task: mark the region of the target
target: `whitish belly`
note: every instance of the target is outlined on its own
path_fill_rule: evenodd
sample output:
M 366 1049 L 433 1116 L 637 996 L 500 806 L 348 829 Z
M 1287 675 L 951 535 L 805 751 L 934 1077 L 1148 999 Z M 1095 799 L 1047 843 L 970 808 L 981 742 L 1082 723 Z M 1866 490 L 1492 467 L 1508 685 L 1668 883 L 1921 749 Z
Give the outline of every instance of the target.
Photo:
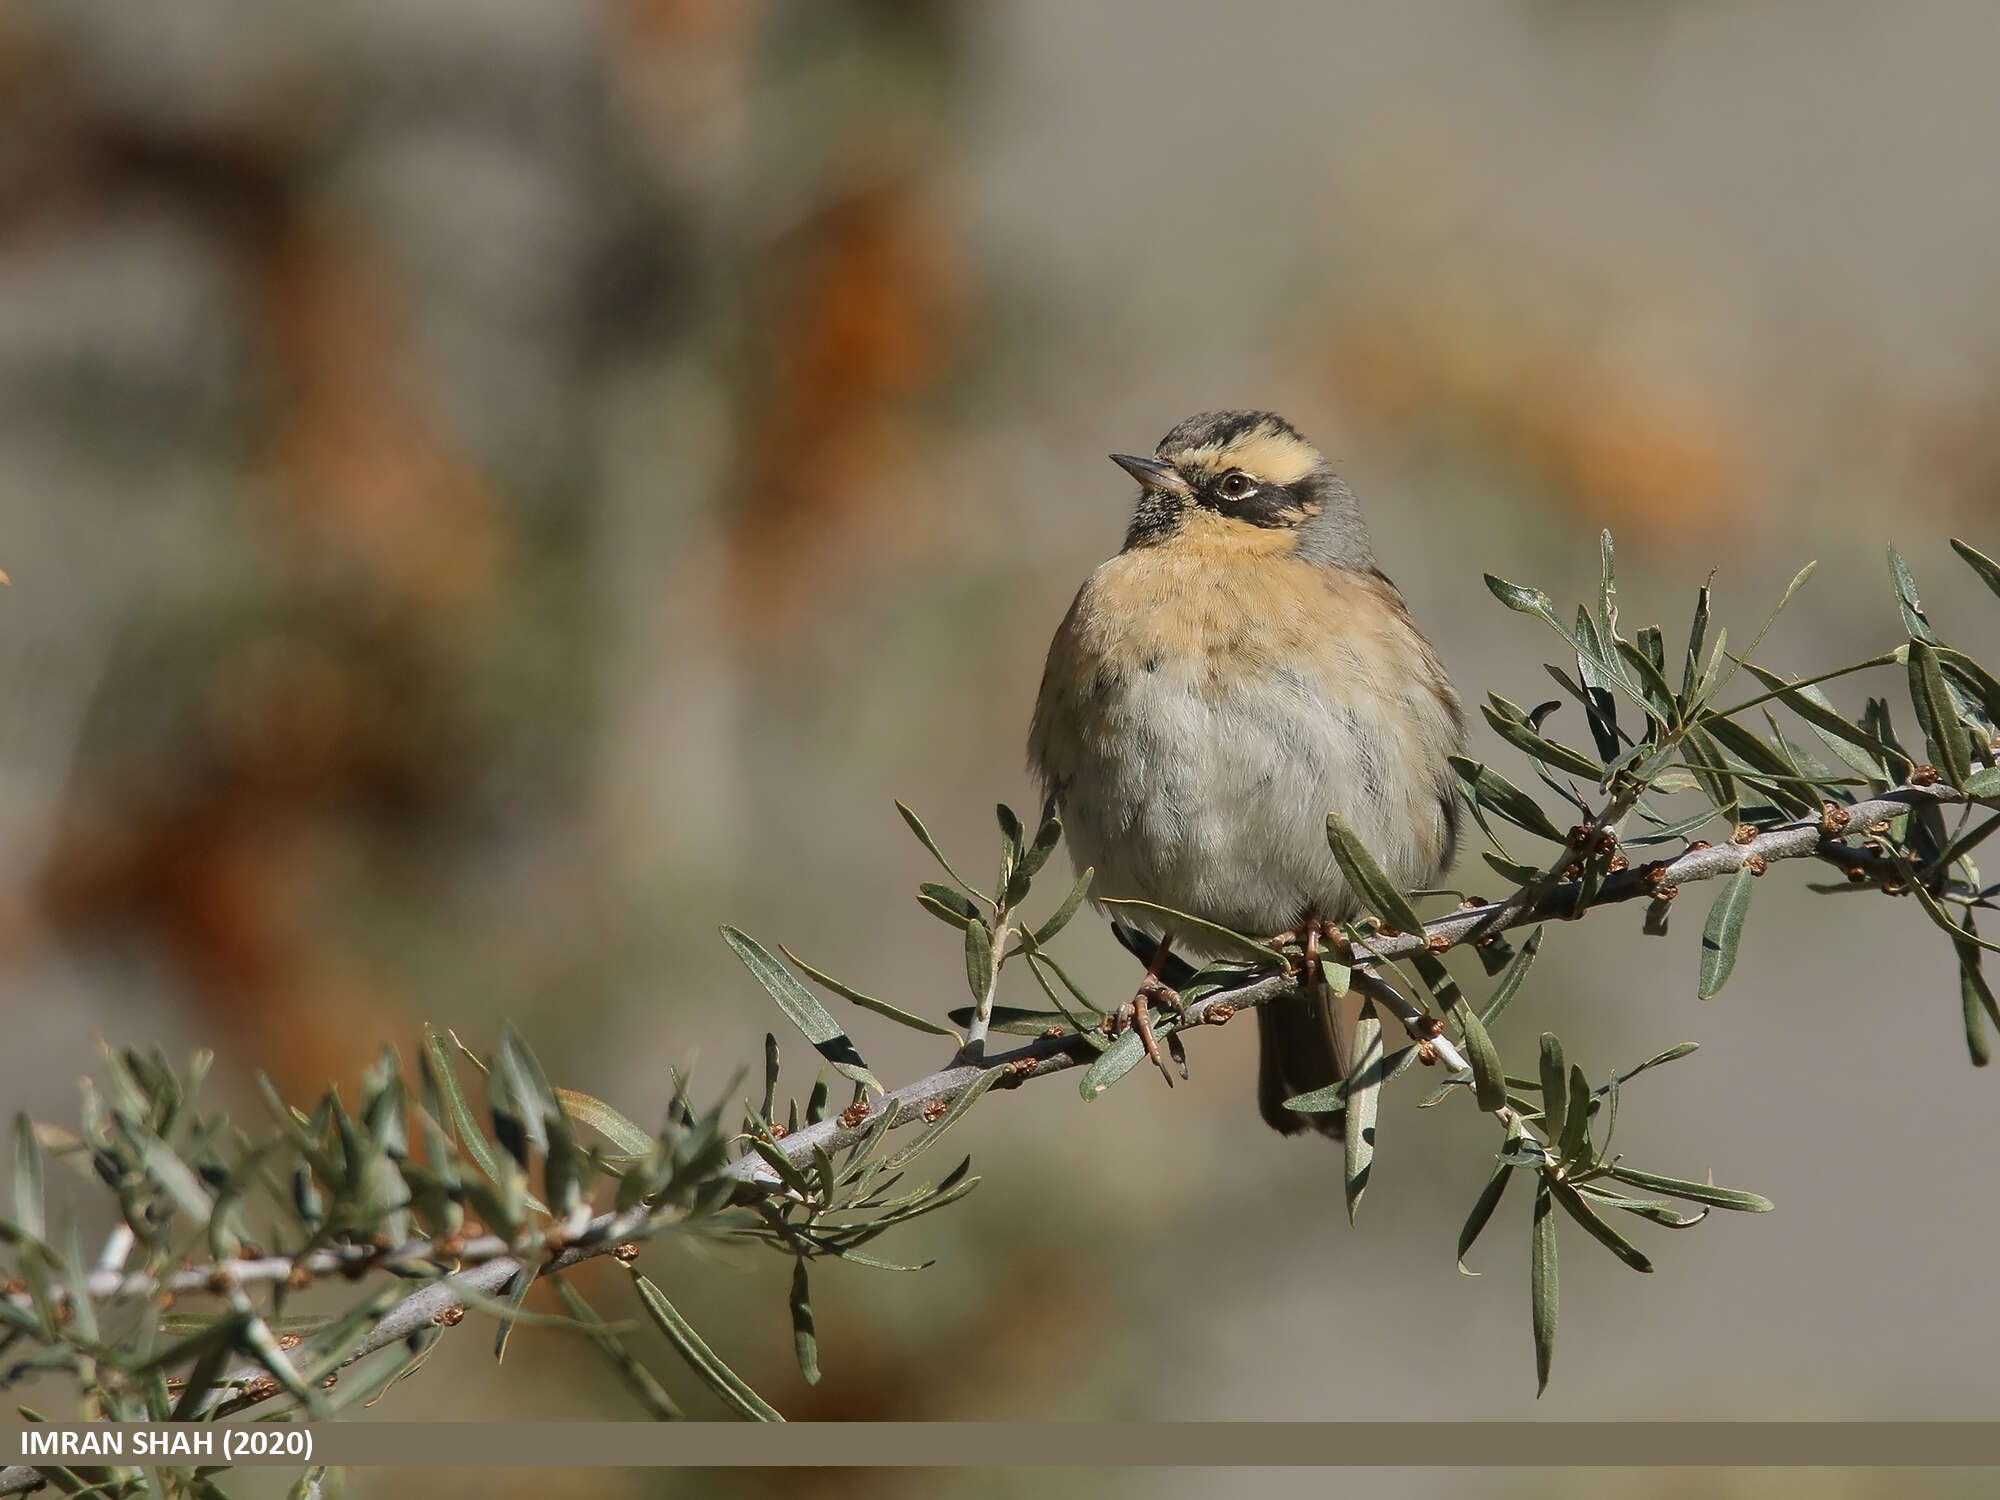
M 1405 780 L 1395 775 L 1400 728 L 1300 673 L 1280 669 L 1221 685 L 1199 672 L 1136 672 L 1095 700 L 1064 809 L 1074 859 L 1097 870 L 1094 895 L 1148 900 L 1257 936 L 1285 929 L 1310 910 L 1339 921 L 1353 915 L 1353 903 L 1326 841 L 1325 815 L 1336 810 L 1355 827 L 1396 879 L 1417 875 Z

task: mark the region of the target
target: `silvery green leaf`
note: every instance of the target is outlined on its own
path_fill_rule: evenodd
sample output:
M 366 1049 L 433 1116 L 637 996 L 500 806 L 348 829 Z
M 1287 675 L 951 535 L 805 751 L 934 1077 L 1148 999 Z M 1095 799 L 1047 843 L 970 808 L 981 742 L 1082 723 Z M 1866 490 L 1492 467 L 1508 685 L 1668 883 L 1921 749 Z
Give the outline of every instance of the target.
M 588 1335 L 654 1420 L 672 1421 L 685 1420 L 685 1414 L 646 1367 L 638 1361 L 583 1298 L 575 1291 L 565 1277 L 553 1277 L 560 1298 L 570 1316 L 588 1330 Z
M 1389 925 L 1409 934 L 1422 934 L 1423 925 L 1402 891 L 1389 878 L 1363 843 L 1338 813 L 1328 813 L 1326 822 L 1329 844 L 1351 889 L 1361 898 L 1365 906 Z
M 1536 800 L 1508 779 L 1481 763 L 1462 756 L 1453 755 L 1449 762 L 1478 804 L 1489 809 L 1516 826 L 1555 843 L 1564 843 L 1565 836 Z
M 965 933 L 964 954 L 967 983 L 976 1002 L 984 1001 L 994 982 L 995 965 L 992 932 L 983 920 L 975 920 L 967 924 Z
M 933 882 L 926 882 L 921 885 L 916 899 L 923 908 L 947 923 L 962 929 L 980 918 L 978 910 L 971 899 L 950 887 Z
M 1512 1165 L 1501 1161 L 1495 1168 L 1468 1216 L 1459 1236 L 1457 1246 L 1457 1267 L 1461 1274 L 1475 1276 L 1480 1273 L 1469 1270 L 1464 1264 L 1464 1258 L 1474 1244 L 1495 1211 L 1515 1170 Z
M 725 942 L 819 1052 L 842 1075 L 879 1093 L 884 1091 L 845 1032 L 805 986 L 766 949 L 738 929 L 726 925 L 720 929 Z
M 899 800 L 895 804 L 899 813 L 914 834 L 938 863 L 961 889 L 984 900 L 984 896 L 961 877 L 946 858 L 938 844 L 918 816 L 908 807 Z
M 1145 1055 L 1142 1041 L 1135 1029 L 1128 1029 L 1115 1038 L 1098 1056 L 1087 1071 L 1079 1086 L 1081 1098 L 1092 1101 L 1107 1088 L 1127 1074 Z
M 1692 619 L 1684 663 L 1682 699 L 1686 702 L 1693 703 L 1701 686 L 1700 677 L 1701 661 L 1710 611 L 1711 595 L 1709 587 L 1705 585 L 1700 589 Z
M 808 1385 L 816 1385 L 821 1379 L 815 1321 L 810 1301 L 809 1279 L 805 1259 L 801 1256 L 795 1263 L 789 1302 L 793 1329 L 795 1354 L 801 1372 Z
M 649 1155 L 656 1141 L 649 1133 L 611 1106 L 587 1094 L 564 1088 L 555 1088 L 554 1093 L 567 1117 L 589 1126 L 607 1139 L 624 1157 L 641 1157 Z
M 1371 1174 L 1384 1057 L 1381 1026 L 1373 1000 L 1363 1000 L 1351 1044 L 1353 1062 L 1350 1075 L 1345 1116 L 1344 1147 L 1345 1157 L 1343 1181 L 1347 1209 L 1352 1223 Z
M 1557 1143 L 1564 1134 L 1568 1102 L 1566 1067 L 1561 1043 L 1555 1034 L 1544 1032 L 1540 1039 L 1539 1066 L 1542 1100 L 1543 1133 L 1548 1137 L 1551 1147 L 1559 1150 Z
M 884 1170 L 894 1171 L 905 1167 L 928 1149 L 984 1096 L 985 1092 L 1006 1078 L 1007 1069 L 996 1067 L 983 1070 L 971 1083 L 953 1098 L 943 1114 L 923 1131 L 912 1143 L 884 1160 Z
M 1594 1204 L 1601 1204 L 1630 1213 L 1666 1228 L 1679 1229 L 1691 1228 L 1706 1219 L 1712 1210 L 1706 1207 L 1690 1215 L 1679 1214 L 1663 1203 L 1651 1200 L 1635 1199 L 1611 1192 L 1595 1184 L 1588 1184 L 1577 1189 L 1583 1196 Z
M 781 1421 L 785 1419 L 718 1358 L 665 1295 L 647 1276 L 635 1274 L 634 1283 L 646 1312 L 701 1381 L 739 1416 L 758 1421 Z
M 1754 1193 L 1717 1187 L 1713 1185 L 1668 1177 L 1615 1164 L 1608 1169 L 1608 1175 L 1618 1181 L 1650 1191 L 1731 1210 L 1749 1212 L 1769 1212 L 1774 1206 L 1771 1200 Z
M 1534 759 L 1553 768 L 1588 777 L 1594 782 L 1603 774 L 1603 765 L 1569 747 L 1546 739 L 1529 726 L 1524 718 L 1516 718 L 1491 705 L 1481 705 L 1482 715 L 1495 732 Z
M 1921 730 L 1930 745 L 1937 768 L 1954 787 L 1963 787 L 1971 768 L 1965 737 L 1960 730 L 1957 706 L 1948 689 L 1935 651 L 1927 641 L 1914 638 L 1910 646 L 1908 669 L 1912 702 Z
M 1558 1313 L 1558 1272 L 1553 1200 L 1548 1178 L 1538 1180 L 1534 1204 L 1531 1237 L 1531 1312 L 1539 1397 L 1546 1389 L 1552 1364 Z
M 1577 1163 L 1583 1161 L 1589 1150 L 1589 1118 L 1591 1090 L 1580 1067 L 1571 1064 L 1569 1071 L 1568 1097 L 1558 1148 L 1559 1155 L 1565 1163 Z
M 1554 1197 L 1575 1221 L 1634 1270 L 1649 1274 L 1654 1268 L 1647 1257 L 1593 1211 L 1586 1200 L 1568 1182 L 1556 1182 L 1552 1189 Z
M 1809 684 L 1794 684 L 1779 674 L 1747 661 L 1744 667 L 1812 727 L 1828 747 L 1850 767 L 1877 780 L 1887 780 L 1889 774 L 1883 758 L 1891 752 L 1864 729 L 1840 715 L 1820 689 Z
M 1463 1028 L 1468 1061 L 1472 1069 L 1475 1094 L 1480 1109 L 1489 1112 L 1497 1111 L 1506 1104 L 1505 1079 L 1500 1059 L 1481 1017 L 1467 1007 L 1458 1013 Z
M 1981 1014 L 1996 1028 L 2000 1030 L 2000 1007 L 1981 969 L 1981 950 L 1972 944 L 1955 944 L 1959 961 L 1963 1020 L 1969 1055 L 1975 1066 L 1984 1067 L 1990 1062 L 1991 1052 Z
M 14 1124 L 14 1171 L 13 1192 L 14 1224 L 24 1238 L 41 1241 L 46 1234 L 45 1210 L 44 1160 L 32 1122 L 26 1113 L 17 1113 Z
M 1479 1017 L 1484 1026 L 1490 1028 L 1509 1005 L 1522 986 L 1538 954 L 1543 936 L 1543 928 L 1539 924 L 1517 951 Z
M 1887 560 L 1893 586 L 1908 634 L 1915 641 L 1937 644 L 1937 638 L 1922 610 L 1915 581 L 1906 564 L 1895 547 L 1891 546 L 1887 550 Z
M 780 952 L 805 975 L 826 989 L 864 1008 L 907 1027 L 931 1034 L 946 1036 L 958 1041 L 958 1033 L 946 1026 L 902 1009 L 890 1003 L 873 998 L 833 978 L 801 959 L 784 945 L 780 945 Z
M 1703 931 L 1698 996 L 1707 1000 L 1720 992 L 1733 970 L 1751 897 L 1754 876 L 1749 866 L 1740 868 L 1724 886 L 1711 907 Z
M 1286 962 L 1283 954 L 1260 941 L 1183 912 L 1140 899 L 1107 897 L 1100 900 L 1100 905 L 1153 914 L 1198 932 L 1218 946 L 1280 967 Z
M 1539 867 L 1523 864 L 1506 859 L 1490 851 L 1481 851 L 1482 859 L 1504 879 L 1517 886 L 1526 886 L 1538 882 L 1544 873 Z
M 1031 877 L 1039 873 L 1061 840 L 1063 826 L 1050 804 L 1039 827 L 1034 842 L 1025 850 L 1019 865 L 1019 872 Z
M 1045 945 L 1061 932 L 1068 924 L 1085 899 L 1094 876 L 1094 868 L 1086 868 L 1056 911 L 1031 933 L 1036 945 Z
M 1683 1042 L 1658 1053 L 1631 1069 L 1617 1076 L 1619 1083 L 1627 1082 L 1645 1071 L 1683 1058 L 1698 1050 L 1699 1044 L 1694 1042 Z
M 1961 540 L 1954 537 L 1949 543 L 1956 553 L 1970 566 L 1993 593 L 2000 596 L 2000 563 Z

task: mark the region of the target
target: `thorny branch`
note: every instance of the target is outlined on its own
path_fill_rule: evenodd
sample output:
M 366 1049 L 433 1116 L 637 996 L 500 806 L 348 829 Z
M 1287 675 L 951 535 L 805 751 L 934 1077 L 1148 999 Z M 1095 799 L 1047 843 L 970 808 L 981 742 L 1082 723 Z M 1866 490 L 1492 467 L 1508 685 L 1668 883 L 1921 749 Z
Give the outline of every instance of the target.
M 1457 1077 L 1469 1078 L 1471 1071 L 1428 1014 L 1370 972 L 1420 951 L 1436 952 L 1534 922 L 1581 917 L 1587 910 L 1637 899 L 1658 899 L 1679 886 L 1731 875 L 1747 865 L 1757 871 L 1780 859 L 1816 858 L 1888 883 L 1898 868 L 1849 840 L 1921 803 L 1963 804 L 1973 800 L 1943 784 L 1904 788 L 1844 809 L 1845 820 L 1807 819 L 1772 828 L 1740 841 L 1693 846 L 1679 856 L 1611 873 L 1586 900 L 1577 881 L 1517 891 L 1502 900 L 1467 906 L 1427 922 L 1423 933 L 1380 933 L 1352 957 L 1356 979 Z M 680 1213 L 641 1206 L 597 1216 L 568 1238 L 544 1231 L 512 1243 L 490 1234 L 447 1246 L 427 1239 L 385 1249 L 362 1245 L 322 1249 L 301 1258 L 270 1257 L 189 1267 L 164 1278 L 125 1274 L 111 1248 L 87 1281 L 91 1298 L 107 1302 L 172 1293 L 227 1295 L 253 1285 L 362 1274 L 371 1270 L 440 1278 L 396 1303 L 342 1364 L 351 1364 L 431 1326 L 454 1322 L 466 1299 L 496 1296 L 530 1263 L 545 1274 L 614 1252 L 673 1226 Z M 802 1128 L 774 1143 L 791 1163 L 807 1165 L 816 1149 L 832 1154 L 855 1144 L 893 1108 L 896 1126 L 933 1118 L 992 1070 L 1006 1070 L 1005 1087 L 1088 1064 L 1099 1055 L 1082 1037 L 1067 1035 L 1035 1038 L 1016 1048 L 953 1064 L 853 1110 Z M 1289 997 L 1306 981 L 1301 972 L 1273 973 L 1196 1000 L 1157 1023 L 1164 1034 L 1229 1020 L 1237 1011 Z M 232 1415 L 279 1394 L 261 1367 L 249 1366 L 225 1376 L 210 1416 Z M 731 1164 L 722 1175 L 766 1191 L 783 1190 L 773 1170 L 753 1152 Z M 32 1467 L 0 1468 L 0 1495 L 25 1492 L 43 1481 Z M 291 1359 L 302 1367 L 306 1349 Z

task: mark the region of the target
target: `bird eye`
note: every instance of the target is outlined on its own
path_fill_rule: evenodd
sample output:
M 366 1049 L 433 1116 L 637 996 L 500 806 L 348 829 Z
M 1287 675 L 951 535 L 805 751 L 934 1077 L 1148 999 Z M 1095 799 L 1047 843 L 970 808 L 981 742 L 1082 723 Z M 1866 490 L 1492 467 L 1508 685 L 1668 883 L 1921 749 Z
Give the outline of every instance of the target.
M 1249 475 L 1240 470 L 1232 470 L 1221 480 L 1220 491 L 1225 498 L 1240 499 L 1250 494 L 1255 487 L 1255 483 Z

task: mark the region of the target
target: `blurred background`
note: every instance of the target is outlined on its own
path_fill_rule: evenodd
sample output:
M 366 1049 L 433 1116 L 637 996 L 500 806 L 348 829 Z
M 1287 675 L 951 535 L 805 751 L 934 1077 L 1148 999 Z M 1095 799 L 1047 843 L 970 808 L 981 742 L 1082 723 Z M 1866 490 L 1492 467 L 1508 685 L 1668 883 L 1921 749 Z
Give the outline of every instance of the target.
M 1573 598 L 1595 581 L 1599 528 L 1619 537 L 1624 618 L 1679 633 L 1705 576 L 1739 641 L 1807 558 L 1822 566 L 1763 654 L 1797 673 L 1856 659 L 1901 639 L 1881 554 L 1899 544 L 1943 636 L 1978 655 L 2000 649 L 2000 613 L 1944 541 L 2000 542 L 2000 94 L 1990 86 L 2000 13 L 1984 7 L 1528 1 L 1353 6 L 670 0 L 21 1 L 0 10 L 0 568 L 0 1100 L 66 1122 L 99 1037 L 221 1052 L 213 1087 L 251 1111 L 254 1068 L 305 1098 L 433 1020 L 484 1047 L 511 1017 L 559 1080 L 656 1119 L 684 1062 L 714 1090 L 784 1021 L 714 936 L 731 920 L 888 999 L 935 1014 L 963 999 L 957 940 L 909 900 L 930 867 L 892 810 L 899 795 L 976 867 L 993 857 L 992 803 L 1032 806 L 1021 746 L 1047 639 L 1082 576 L 1120 543 L 1132 485 L 1105 461 L 1207 407 L 1275 407 L 1331 454 L 1364 500 L 1380 552 L 1468 697 L 1543 698 L 1550 639 L 1486 595 L 1487 569 Z M 1186 1086 L 1138 1076 L 1092 1106 L 1059 1081 L 989 1101 L 957 1130 L 985 1184 L 894 1243 L 919 1276 L 830 1266 L 815 1278 L 826 1381 L 808 1391 L 792 1364 L 779 1261 L 653 1247 L 647 1266 L 794 1418 L 1975 1418 L 1995 1415 L 1996 1088 L 1967 1064 L 1950 951 L 1905 902 L 1818 904 L 1790 870 L 1763 884 L 1735 981 L 1715 1003 L 1695 1001 L 1697 910 L 1645 941 L 1636 910 L 1557 932 L 1497 1040 L 1518 1057 L 1549 1027 L 1594 1075 L 1691 1038 L 1702 1053 L 1627 1090 L 1619 1132 L 1635 1161 L 1770 1193 L 1778 1213 L 1641 1236 L 1661 1271 L 1642 1279 L 1568 1235 L 1554 1384 L 1534 1401 L 1525 1271 L 1527 1199 L 1515 1195 L 1459 1277 L 1451 1242 L 1487 1171 L 1488 1132 L 1469 1110 L 1391 1101 L 1360 1227 L 1346 1225 L 1336 1152 L 1257 1122 L 1249 1029 L 1199 1037 Z M 372 1414 L 473 1420 L 638 1415 L 580 1342 L 523 1327 L 501 1372 L 483 1334 L 455 1339 Z M 759 1476 L 429 1474 L 356 1476 L 358 1493 L 762 1494 Z M 1209 1493 L 1216 1475 L 877 1479 L 874 1493 Z M 938 1049 L 863 1015 L 853 1030 L 885 1080 L 928 1072 Z M 1076 973 L 1106 1001 L 1135 973 L 1093 918 L 1070 929 Z M 1741 1477 L 1720 1494 L 1871 1493 L 1866 1478 Z M 1666 1481 L 1536 1477 L 1538 1492 L 1668 1493 Z M 859 1494 L 858 1475 L 773 1479 L 787 1493 Z M 1371 1479 L 1389 1493 L 1453 1493 L 1461 1480 Z M 1280 1493 L 1320 1493 L 1328 1476 L 1263 1476 Z

